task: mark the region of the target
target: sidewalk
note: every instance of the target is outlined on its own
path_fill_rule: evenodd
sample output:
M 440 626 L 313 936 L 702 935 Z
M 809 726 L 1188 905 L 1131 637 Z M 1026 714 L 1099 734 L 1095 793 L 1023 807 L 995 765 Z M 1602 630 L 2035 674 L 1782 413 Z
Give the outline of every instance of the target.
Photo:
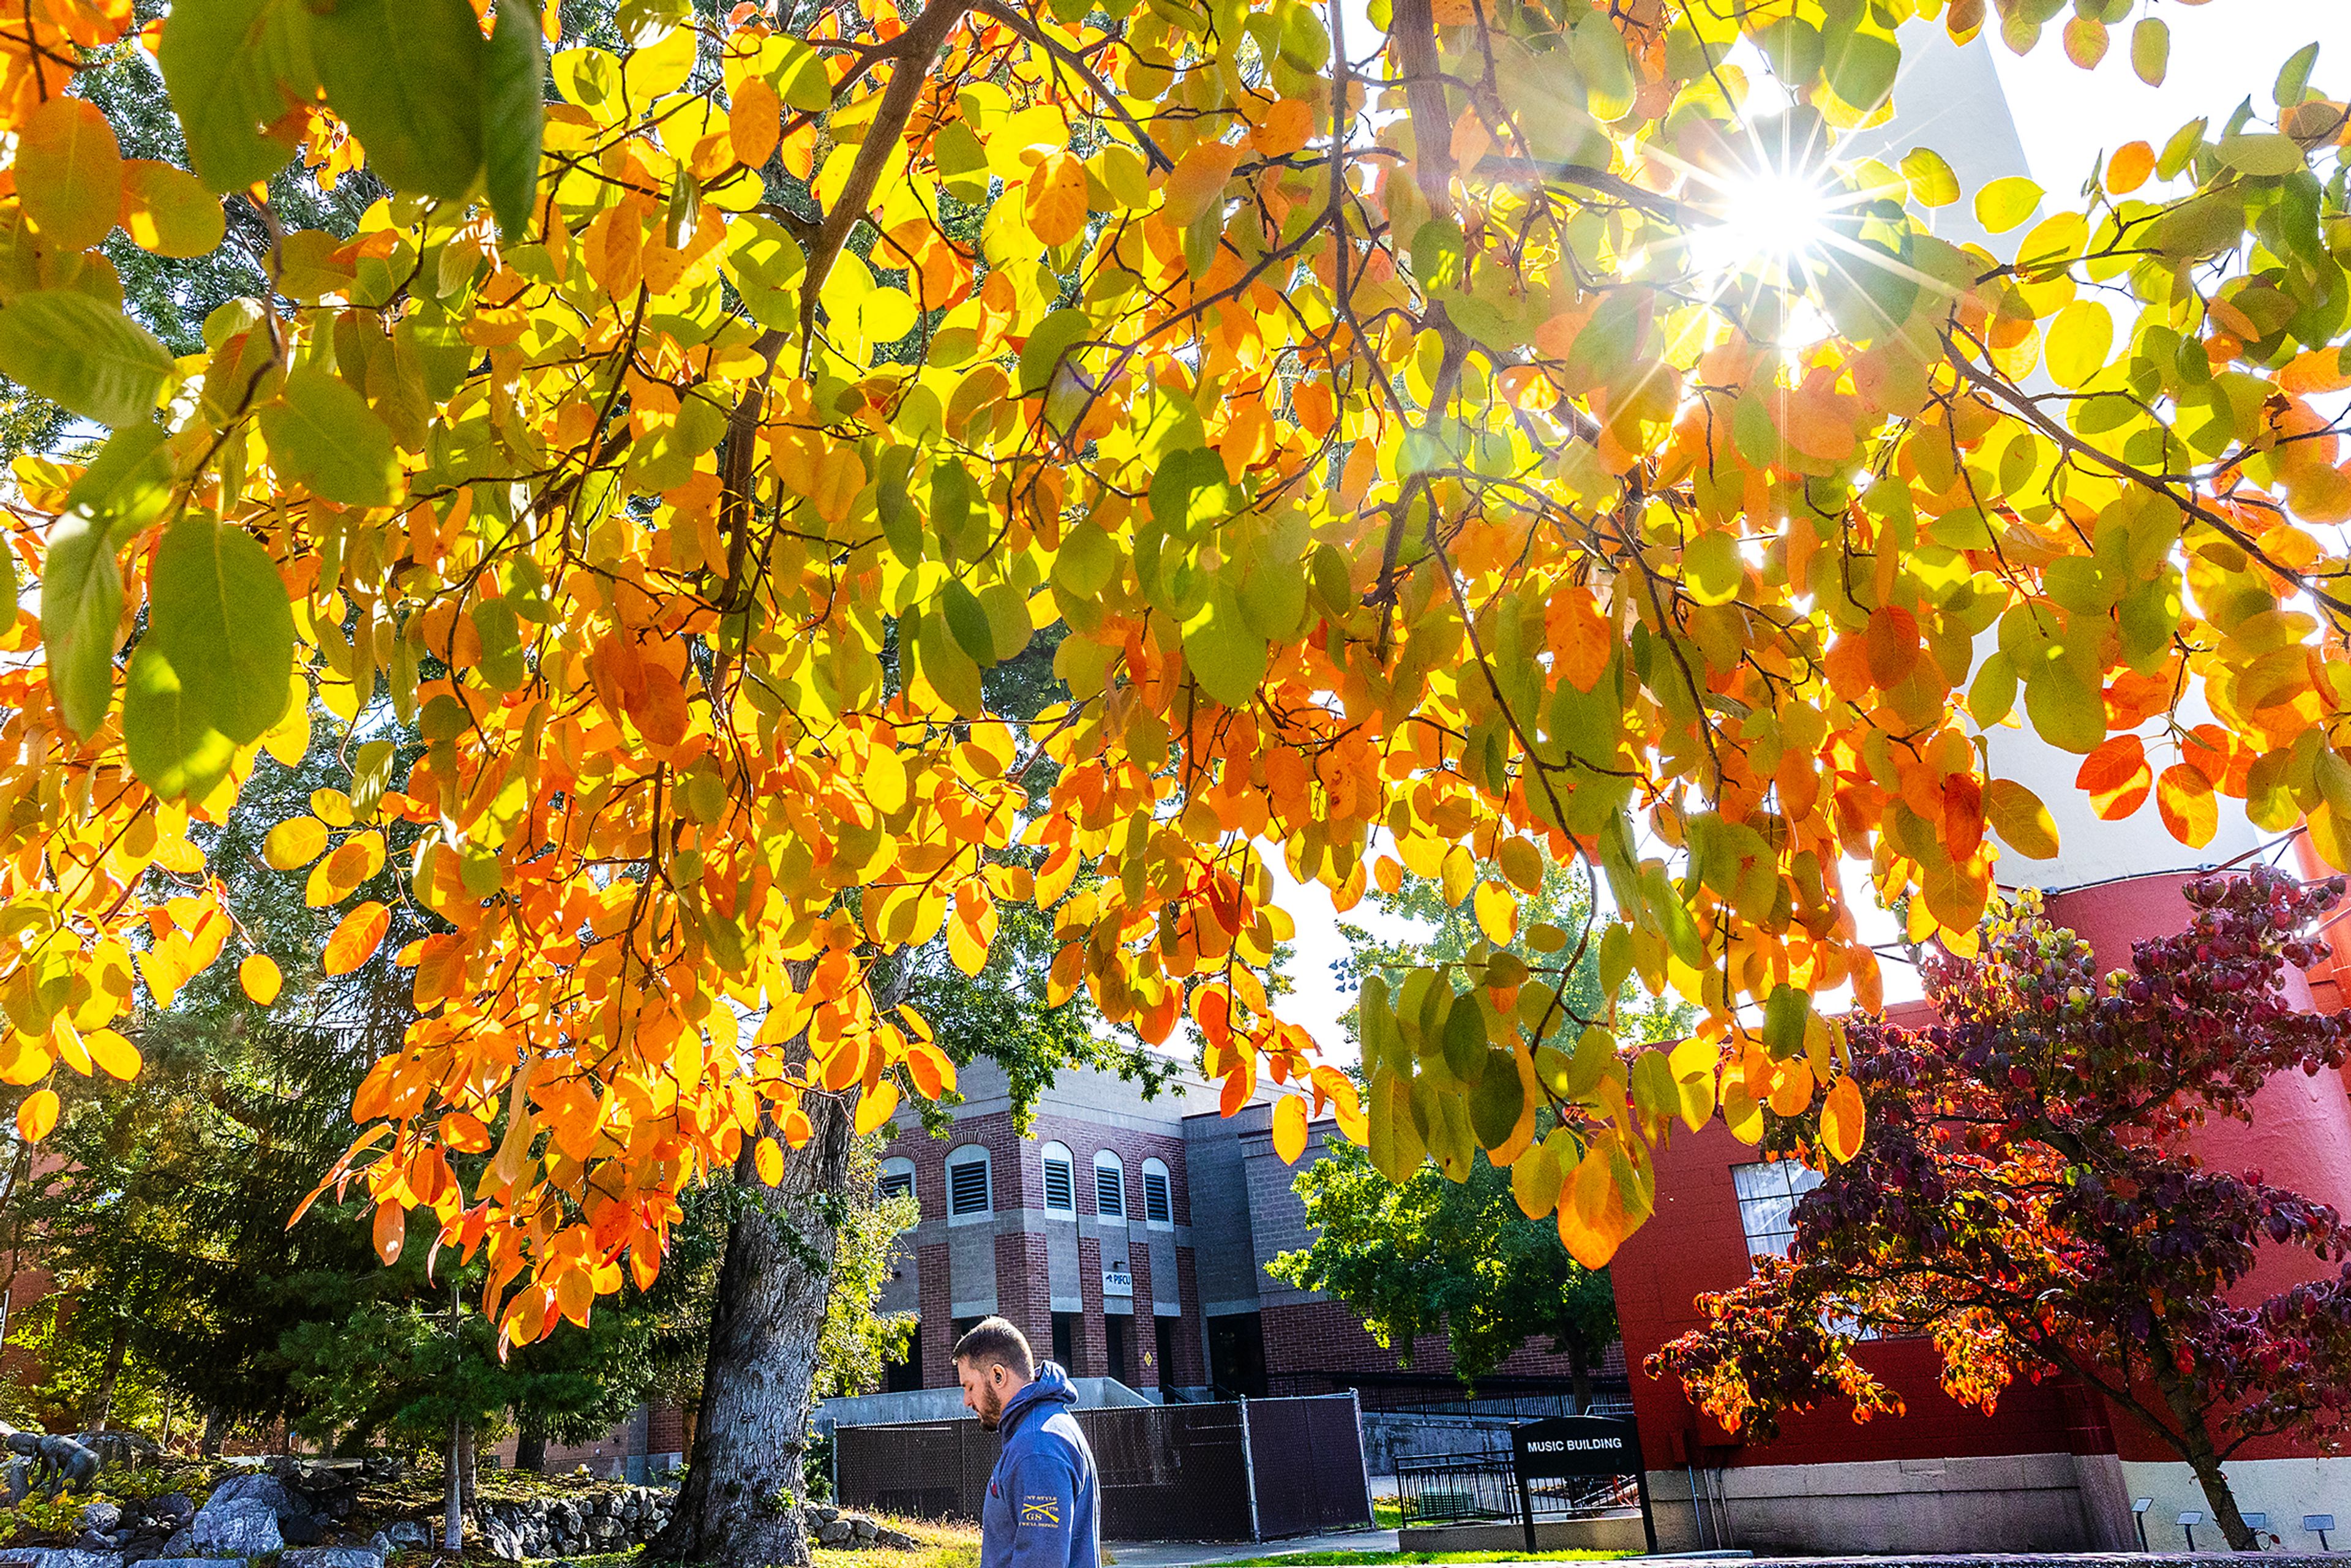
M 1397 1550 L 1397 1531 L 1391 1529 L 1325 1533 L 1264 1542 L 1105 1542 L 1105 1553 L 1115 1561 L 1115 1568 L 1185 1568 L 1267 1557 L 1343 1551 L 1391 1552 Z

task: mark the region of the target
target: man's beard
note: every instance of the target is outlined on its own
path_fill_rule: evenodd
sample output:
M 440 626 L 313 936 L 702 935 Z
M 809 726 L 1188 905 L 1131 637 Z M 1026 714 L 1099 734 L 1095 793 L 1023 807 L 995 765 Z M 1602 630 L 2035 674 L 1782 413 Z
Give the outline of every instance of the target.
M 983 1390 L 976 1412 L 979 1424 L 984 1431 L 993 1431 L 998 1428 L 1004 1407 L 1002 1399 L 991 1390 Z

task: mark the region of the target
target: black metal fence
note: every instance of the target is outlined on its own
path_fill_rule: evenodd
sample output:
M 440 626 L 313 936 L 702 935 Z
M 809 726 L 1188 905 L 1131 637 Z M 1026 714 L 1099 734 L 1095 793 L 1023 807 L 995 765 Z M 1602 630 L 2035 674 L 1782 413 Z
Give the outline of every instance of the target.
M 1254 1541 L 1372 1522 L 1355 1401 L 1348 1396 L 1083 1409 L 1073 1413 L 1094 1454 L 1100 1483 L 1102 1535 L 1113 1540 Z M 837 1483 L 844 1505 L 917 1517 L 977 1519 L 1000 1444 L 996 1435 L 967 1420 L 836 1427 Z
M 1398 1460 L 1397 1478 L 1402 1522 L 1407 1525 L 1522 1521 L 1512 1455 L 1506 1451 L 1489 1455 L 1457 1455 Z M 1531 1484 L 1530 1494 L 1537 1520 L 1586 1518 L 1639 1506 L 1635 1483 L 1630 1477 L 1581 1477 L 1541 1479 Z

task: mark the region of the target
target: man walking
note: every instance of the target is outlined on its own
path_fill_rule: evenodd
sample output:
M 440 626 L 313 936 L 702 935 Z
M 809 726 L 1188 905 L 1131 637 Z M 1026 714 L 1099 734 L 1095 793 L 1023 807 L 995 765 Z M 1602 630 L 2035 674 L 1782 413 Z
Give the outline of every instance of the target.
M 967 1404 L 986 1429 L 1002 1433 L 1002 1449 L 990 1478 L 983 1510 L 980 1568 L 1100 1568 L 1101 1557 L 1096 1468 L 1092 1455 L 1071 1411 L 1077 1394 L 1065 1371 L 1052 1362 L 1038 1363 L 1019 1328 L 1000 1317 L 989 1317 L 961 1337 L 952 1353 Z

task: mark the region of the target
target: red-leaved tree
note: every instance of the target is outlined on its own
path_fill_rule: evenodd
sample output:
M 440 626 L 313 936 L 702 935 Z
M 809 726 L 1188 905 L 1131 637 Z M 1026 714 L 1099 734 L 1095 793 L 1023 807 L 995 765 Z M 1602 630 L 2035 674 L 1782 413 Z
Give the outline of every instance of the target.
M 2344 895 L 2343 879 L 2306 885 L 2268 869 L 2194 882 L 2183 890 L 2196 914 L 2185 933 L 2134 944 L 2134 971 L 2098 977 L 2086 944 L 2050 923 L 2032 894 L 1987 918 L 1980 958 L 1932 960 L 1928 981 L 1942 1022 L 1923 1030 L 1865 1021 L 1849 1030 L 1853 1072 L 1868 1104 L 1867 1137 L 1798 1207 L 1792 1249 L 1737 1290 L 1699 1299 L 1705 1322 L 1649 1359 L 1652 1375 L 1672 1373 L 1724 1426 L 1772 1436 L 1780 1415 L 1842 1397 L 1862 1420 L 1900 1403 L 1852 1354 L 1863 1330 L 1932 1337 L 1950 1396 L 1989 1411 L 2010 1382 L 2070 1373 L 2139 1419 L 2191 1466 L 2231 1547 L 2256 1544 L 2231 1496 L 2222 1461 L 2256 1437 L 2283 1434 L 2333 1448 L 2351 1426 L 2351 1231 L 2334 1209 L 2248 1171 L 2218 1169 L 2199 1157 L 2198 1126 L 2211 1118 L 2252 1119 L 2255 1092 L 2275 1072 L 2338 1069 L 2351 1042 L 2351 1019 L 2297 1010 L 2283 989 L 2285 965 L 2310 966 L 2326 952 L 2307 932 Z M 2323 1277 L 2262 1296 L 2245 1281 L 2266 1249 L 2308 1253 Z M 1782 1152 L 1800 1151 L 1817 1133 L 1802 1120 L 1774 1120 L 1769 1139 Z

